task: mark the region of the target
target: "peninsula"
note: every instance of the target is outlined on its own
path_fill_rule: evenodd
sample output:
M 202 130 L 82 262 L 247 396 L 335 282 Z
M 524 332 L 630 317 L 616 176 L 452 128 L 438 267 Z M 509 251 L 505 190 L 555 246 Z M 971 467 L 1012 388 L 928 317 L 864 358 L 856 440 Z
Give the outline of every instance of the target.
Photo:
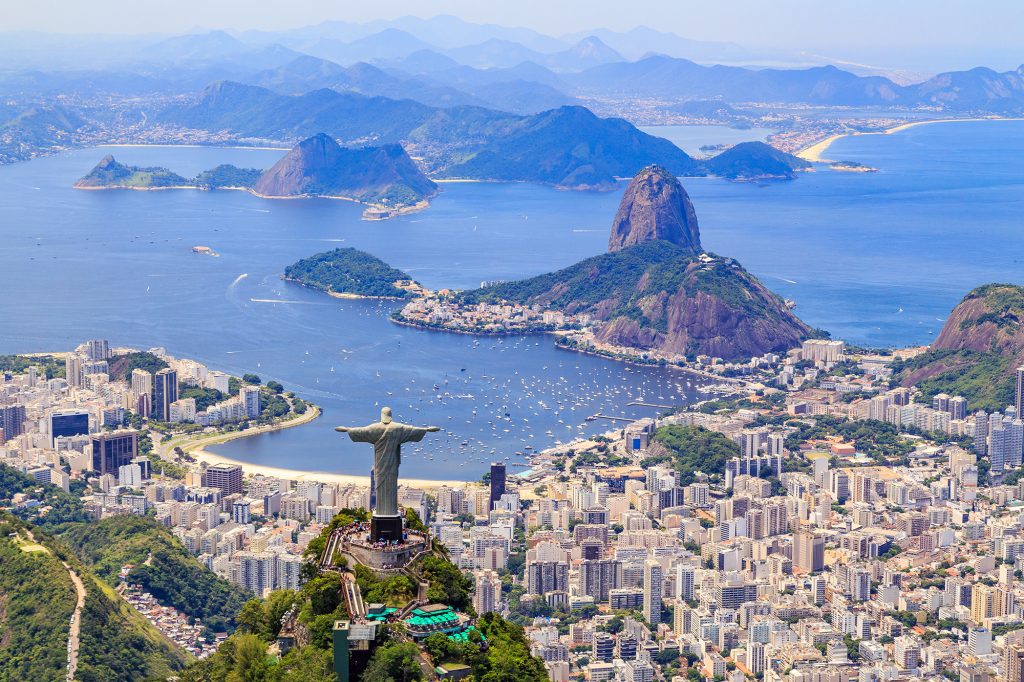
M 700 355 L 733 360 L 787 351 L 812 335 L 812 330 L 795 316 L 781 299 L 735 261 L 702 250 L 696 215 L 689 197 L 677 179 L 664 168 L 653 166 L 640 171 L 627 188 L 614 221 L 607 252 L 553 273 L 455 294 L 412 301 L 392 317 L 400 323 L 459 332 L 486 334 L 561 331 L 563 345 L 622 359 L 659 359 L 679 364 Z

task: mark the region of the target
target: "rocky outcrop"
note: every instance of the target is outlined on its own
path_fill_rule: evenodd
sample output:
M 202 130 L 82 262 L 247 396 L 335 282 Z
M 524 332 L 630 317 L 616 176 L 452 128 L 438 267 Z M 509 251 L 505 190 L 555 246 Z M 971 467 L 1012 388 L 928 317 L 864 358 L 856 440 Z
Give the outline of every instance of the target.
M 654 240 L 664 240 L 681 247 L 688 252 L 696 254 L 702 250 L 696 214 L 689 196 L 676 177 L 660 166 L 647 166 L 632 179 L 623 196 L 613 222 L 608 249 L 612 252 L 638 244 Z
M 1024 363 L 1024 287 L 1007 284 L 989 284 L 969 292 L 953 310 L 939 335 L 928 351 L 901 365 L 897 377 L 902 386 L 916 386 L 922 390 L 924 400 L 939 392 L 967 397 L 969 409 L 1001 410 L 1014 401 L 1015 370 Z
M 300 142 L 272 167 L 260 176 L 253 189 L 258 194 L 269 197 L 323 196 L 345 198 L 372 205 L 393 208 L 419 204 L 437 193 L 437 185 L 424 175 L 400 145 L 386 145 L 378 147 L 349 148 L 341 147 L 331 136 L 321 133 Z
M 781 300 L 735 262 L 705 256 L 688 264 L 677 289 L 649 292 L 637 285 L 643 295 L 637 303 L 647 301 L 651 305 L 641 306 L 644 316 L 638 320 L 632 317 L 611 315 L 597 330 L 597 339 L 610 344 L 681 354 L 707 355 L 729 359 L 753 357 L 769 352 L 784 351 L 796 346 L 812 331 L 794 315 Z
M 1024 361 L 1024 287 L 1007 284 L 990 284 L 971 291 L 954 309 L 936 340 L 931 347 L 936 350 L 969 350 L 979 352 L 996 352 Z

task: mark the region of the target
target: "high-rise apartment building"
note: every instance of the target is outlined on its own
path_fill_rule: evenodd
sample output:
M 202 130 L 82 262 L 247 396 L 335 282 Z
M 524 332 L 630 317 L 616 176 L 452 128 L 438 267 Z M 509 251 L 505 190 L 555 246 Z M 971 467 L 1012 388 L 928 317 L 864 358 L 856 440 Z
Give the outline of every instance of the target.
M 77 388 L 82 386 L 84 382 L 84 357 L 73 353 L 65 357 L 65 377 L 69 386 Z
M 86 342 L 86 356 L 93 361 L 104 361 L 109 359 L 111 356 L 108 340 L 104 339 L 94 339 Z
M 658 561 L 652 560 L 647 560 L 644 565 L 643 606 L 643 615 L 653 628 L 662 622 L 663 569 Z
M 809 573 L 821 571 L 824 567 L 824 537 L 802 530 L 794 533 L 793 548 L 793 567 Z
M 258 418 L 261 412 L 260 395 L 260 386 L 245 385 L 240 388 L 239 396 L 244 406 L 245 414 L 246 418 Z
M 597 560 L 584 560 L 579 566 L 579 591 L 583 594 L 593 597 L 596 602 L 606 602 L 609 598 L 609 593 L 612 588 L 620 587 L 622 582 L 623 568 L 621 561 L 613 559 L 601 559 Z
M 496 571 L 491 570 L 474 571 L 475 585 L 473 597 L 473 605 L 477 614 L 481 616 L 486 613 L 498 611 L 502 593 L 502 583 Z
M 0 407 L 0 430 L 2 430 L 4 435 L 2 440 L 10 440 L 24 433 L 24 423 L 26 419 L 26 413 L 24 405 L 12 405 L 14 406 Z
M 568 591 L 568 583 L 569 565 L 563 561 L 532 561 L 527 563 L 526 570 L 527 590 L 529 594 L 540 595 L 552 591 Z
M 132 370 L 131 379 L 131 386 L 132 394 L 137 397 L 143 395 L 151 396 L 153 391 L 153 375 L 149 372 L 141 368 L 137 368 Z

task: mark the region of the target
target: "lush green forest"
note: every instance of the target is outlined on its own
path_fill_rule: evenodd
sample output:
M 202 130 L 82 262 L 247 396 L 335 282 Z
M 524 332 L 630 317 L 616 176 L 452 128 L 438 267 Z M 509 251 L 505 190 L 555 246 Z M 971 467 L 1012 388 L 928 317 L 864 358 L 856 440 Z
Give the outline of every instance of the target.
M 158 371 L 169 366 L 166 362 L 157 356 L 147 351 L 135 351 L 112 357 L 109 362 L 109 373 L 111 380 L 130 380 L 133 370 L 141 369 L 154 374 Z
M 695 481 L 695 472 L 700 471 L 712 477 L 724 475 L 726 461 L 731 458 L 740 454 L 740 445 L 723 435 L 700 426 L 690 426 L 671 425 L 658 428 L 655 434 L 655 441 L 664 448 L 663 454 L 656 454 L 644 461 L 645 466 L 671 461 L 680 485 L 687 485 Z
M 811 164 L 800 158 L 774 148 L 762 142 L 741 142 L 703 162 L 709 172 L 720 177 L 737 180 L 764 178 L 792 179 L 796 177 L 796 171 L 811 167 Z
M 457 662 L 471 666 L 474 679 L 495 682 L 543 681 L 548 679 L 547 671 L 542 661 L 531 655 L 529 645 L 522 628 L 504 619 L 496 613 L 490 612 L 478 619 L 475 626 L 487 641 L 487 649 L 481 649 L 477 643 L 480 635 L 470 632 L 469 642 L 461 643 L 453 642 L 443 635 L 431 635 L 423 643 L 435 664 L 446 662 Z M 366 672 L 373 671 L 375 661 L 383 655 L 378 650 Z M 383 682 L 384 677 L 370 678 Z M 396 657 L 392 653 L 388 659 Z
M 922 392 L 921 401 L 926 402 L 939 393 L 963 396 L 968 400 L 969 410 L 1001 411 L 1014 401 L 1013 395 L 1015 389 L 1014 358 L 997 352 L 981 352 L 969 350 L 931 350 L 905 362 L 895 361 L 894 372 L 897 381 L 929 365 L 940 365 L 945 369 L 929 378 L 917 381 L 916 385 Z
M 25 541 L 24 526 L 5 515 L 0 515 L 0 682 L 19 682 L 23 680 L 48 680 L 62 678 L 67 666 L 66 646 L 69 629 L 69 620 L 75 606 L 75 591 L 68 573 L 56 556 L 46 551 L 24 551 L 9 535 L 20 530 Z
M 106 682 L 110 680 L 143 681 L 167 678 L 190 662 L 189 657 L 161 634 L 111 588 L 94 577 L 82 575 L 88 593 L 82 615 L 82 627 L 78 671 L 75 679 L 81 682 Z
M 814 417 L 814 425 L 801 422 L 792 422 L 798 429 L 786 439 L 786 448 L 794 452 L 799 444 L 807 440 L 838 436 L 853 443 L 857 451 L 865 454 L 881 464 L 890 464 L 890 460 L 904 457 L 913 450 L 913 445 L 900 431 L 896 425 L 876 420 L 847 420 L 826 416 Z
M 162 602 L 173 606 L 188 615 L 199 618 L 211 629 L 221 631 L 233 629 L 235 616 L 251 595 L 243 589 L 220 578 L 198 562 L 166 528 L 147 518 L 132 516 L 118 516 L 87 524 L 75 524 L 61 529 L 61 536 L 97 574 L 111 584 L 116 584 L 118 573 L 124 564 L 136 565 L 129 575 L 132 581 L 140 584 Z M 151 565 L 142 565 L 152 556 Z
M 67 562 L 81 579 L 87 592 L 81 616 L 77 680 L 84 682 L 105 682 L 109 680 L 140 681 L 166 678 L 187 664 L 189 657 L 163 636 L 113 590 L 96 578 L 60 540 L 7 514 L 0 513 L 0 682 L 27 680 L 63 680 L 67 667 L 67 645 L 70 618 L 77 598 L 68 572 L 61 562 Z M 35 545 L 28 540 L 29 529 L 34 536 Z M 11 533 L 18 533 L 19 541 L 12 540 Z
M 196 186 L 206 189 L 229 188 L 249 188 L 253 186 L 263 171 L 259 169 L 249 168 L 240 168 L 230 164 L 222 164 L 212 169 L 201 172 L 192 181 Z
M 65 377 L 65 367 L 63 361 L 48 355 L 44 356 L 0 355 L 0 372 L 9 372 L 15 374 L 24 373 L 31 365 L 41 368 L 41 376 L 45 375 L 47 379 Z
M 0 506 L 10 506 L 13 496 L 18 493 L 26 494 L 30 499 L 38 501 L 39 505 L 27 505 L 16 508 L 11 513 L 24 520 L 50 527 L 69 522 L 86 522 L 88 518 L 78 497 L 65 492 L 59 487 L 47 484 L 43 484 L 13 468 L 0 463 Z
M 314 255 L 296 262 L 285 269 L 285 277 L 307 286 L 327 292 L 365 296 L 405 298 L 412 296 L 409 292 L 394 286 L 395 281 L 412 279 L 407 273 L 391 267 L 381 260 L 367 253 L 350 247 L 346 247 Z

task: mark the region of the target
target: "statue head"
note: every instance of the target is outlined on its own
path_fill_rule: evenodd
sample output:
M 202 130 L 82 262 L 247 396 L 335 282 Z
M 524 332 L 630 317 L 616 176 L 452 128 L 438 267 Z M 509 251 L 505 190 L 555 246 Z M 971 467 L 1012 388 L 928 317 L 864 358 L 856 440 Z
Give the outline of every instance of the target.
M 390 407 L 383 407 L 381 411 L 381 417 L 380 421 L 384 424 L 390 424 L 393 420 L 392 415 L 392 411 Z

